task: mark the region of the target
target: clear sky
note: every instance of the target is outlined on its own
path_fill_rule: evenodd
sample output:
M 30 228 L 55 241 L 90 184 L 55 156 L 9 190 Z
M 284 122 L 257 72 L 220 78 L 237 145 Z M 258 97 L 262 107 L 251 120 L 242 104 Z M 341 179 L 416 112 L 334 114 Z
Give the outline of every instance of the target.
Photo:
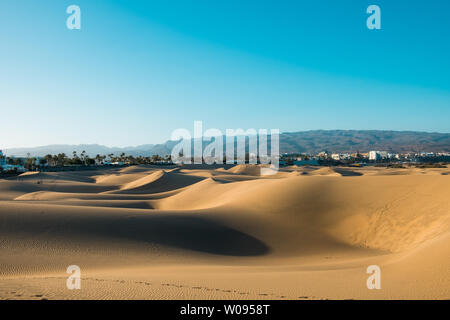
M 73 0 L 0 0 L 0 148 L 61 144 L 97 143 L 112 146 L 122 146 L 165 142 L 175 128 L 193 129 L 193 120 L 202 120 L 205 128 L 277 128 L 283 132 L 317 129 L 382 129 L 450 132 L 450 1 L 435 0 L 341 1 L 188 0 L 156 1 L 119 0 L 115 1 Z M 76 3 L 81 9 L 81 30 L 69 30 L 66 26 L 66 7 Z M 369 30 L 366 26 L 366 9 L 371 3 L 381 7 L 381 30 Z

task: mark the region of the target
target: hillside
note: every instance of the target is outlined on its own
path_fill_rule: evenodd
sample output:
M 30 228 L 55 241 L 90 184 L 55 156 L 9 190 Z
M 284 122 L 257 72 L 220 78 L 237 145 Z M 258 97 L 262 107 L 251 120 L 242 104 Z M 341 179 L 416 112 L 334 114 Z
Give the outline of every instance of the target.
M 435 152 L 450 151 L 450 133 L 435 133 L 404 131 L 359 130 L 315 130 L 311 131 L 288 133 L 283 133 L 280 137 L 280 153 L 291 152 L 316 153 L 325 150 L 336 152 L 348 152 L 355 151 L 366 152 L 372 150 L 380 150 L 400 152 L 415 152 L 426 151 Z
M 335 152 L 366 152 L 372 150 L 380 150 L 400 152 L 418 152 L 422 151 L 439 152 L 450 152 L 450 133 L 435 133 L 404 131 L 358 130 L 314 130 L 300 132 L 284 133 L 280 134 L 280 153 L 316 153 L 325 150 Z M 113 153 L 117 155 L 123 152 L 129 155 L 138 156 L 150 156 L 156 154 L 163 155 L 170 154 L 172 147 L 178 142 L 168 141 L 162 144 L 152 144 L 121 148 L 109 147 L 94 144 L 86 145 L 53 145 L 30 148 L 15 148 L 5 150 L 7 155 L 23 157 L 30 153 L 30 156 L 42 156 L 49 154 L 65 153 L 70 156 L 74 150 L 79 154 L 84 150 L 92 157 L 98 154 L 108 154 Z

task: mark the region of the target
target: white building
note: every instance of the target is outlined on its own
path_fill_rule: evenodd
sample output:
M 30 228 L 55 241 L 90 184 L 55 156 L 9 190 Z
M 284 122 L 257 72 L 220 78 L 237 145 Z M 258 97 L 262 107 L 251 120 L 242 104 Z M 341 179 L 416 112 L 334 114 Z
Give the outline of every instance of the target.
M 21 173 L 26 172 L 26 170 L 23 165 L 15 165 L 7 164 L 6 157 L 6 156 L 0 149 L 0 173 L 1 171 L 6 172 L 16 172 Z
M 25 166 L 19 165 L 11 165 L 7 164 L 2 166 L 2 170 L 5 172 L 12 172 L 23 173 L 27 171 L 24 167 Z
M 379 153 L 382 159 L 387 159 L 388 157 L 388 152 L 386 151 L 379 151 Z
M 336 161 L 340 160 L 340 154 L 334 153 L 330 155 L 332 156 L 330 157 L 334 160 L 338 160 Z
M 333 160 L 338 160 L 336 161 L 343 160 L 347 160 L 351 159 L 351 154 L 347 153 L 343 153 L 337 154 L 339 153 L 334 153 L 330 155 Z
M 319 155 L 316 155 L 320 158 L 327 159 L 329 155 L 327 151 L 323 151 L 317 154 Z
M 369 160 L 373 160 L 374 161 L 379 160 L 381 159 L 381 155 L 379 151 L 370 151 L 369 154 Z

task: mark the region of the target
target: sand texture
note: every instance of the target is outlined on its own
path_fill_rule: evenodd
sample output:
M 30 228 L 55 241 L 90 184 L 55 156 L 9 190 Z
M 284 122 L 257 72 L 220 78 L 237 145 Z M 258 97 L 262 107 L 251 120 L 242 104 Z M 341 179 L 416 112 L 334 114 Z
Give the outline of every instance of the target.
M 68 172 L 41 172 L 0 179 L 0 299 L 434 299 L 450 299 L 450 168 L 434 169 L 419 169 L 299 167 L 293 166 L 282 169 L 275 175 L 263 176 L 259 166 L 240 165 L 230 168 L 155 166 L 140 166 Z M 66 269 L 70 264 L 81 267 L 81 290 L 66 289 Z M 368 290 L 366 268 L 377 264 L 381 270 L 381 289 Z

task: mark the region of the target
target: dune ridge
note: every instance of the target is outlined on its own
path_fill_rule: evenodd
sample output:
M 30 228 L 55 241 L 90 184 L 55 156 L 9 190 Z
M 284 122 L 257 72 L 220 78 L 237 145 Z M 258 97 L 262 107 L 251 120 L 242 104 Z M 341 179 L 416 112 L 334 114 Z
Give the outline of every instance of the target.
M 260 166 L 238 165 L 230 169 L 188 166 L 160 168 L 148 166 L 141 166 L 85 172 L 36 173 L 0 180 L 0 288 L 0 298 L 69 298 L 209 298 L 331 299 L 428 298 L 446 299 L 450 297 L 450 210 L 448 169 L 419 170 L 378 168 L 286 167 L 272 177 L 260 176 Z M 61 288 L 68 264 L 79 264 L 86 274 L 89 289 L 76 293 Z M 365 286 L 367 265 L 378 264 L 383 271 L 383 290 L 369 291 Z M 20 297 L 10 294 L 19 291 Z

